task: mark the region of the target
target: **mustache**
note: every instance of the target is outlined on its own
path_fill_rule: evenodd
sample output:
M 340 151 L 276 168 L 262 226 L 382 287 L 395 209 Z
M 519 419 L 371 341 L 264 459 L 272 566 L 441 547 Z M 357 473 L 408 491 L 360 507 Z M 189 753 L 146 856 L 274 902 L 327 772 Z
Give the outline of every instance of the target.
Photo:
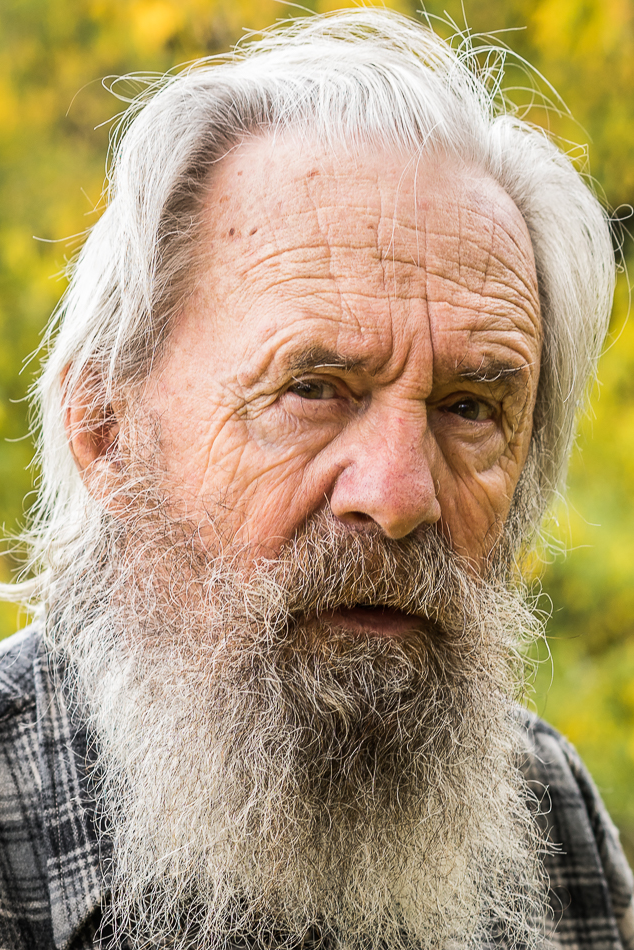
M 396 540 L 386 537 L 378 526 L 360 531 L 351 529 L 337 520 L 327 511 L 321 511 L 309 518 L 291 541 L 282 546 L 277 559 L 257 562 L 248 578 L 240 577 L 247 616 L 256 622 L 263 620 L 281 626 L 300 618 L 313 617 L 340 608 L 379 607 L 397 610 L 442 626 L 460 627 L 481 601 L 481 592 L 487 583 L 473 573 L 466 560 L 457 555 L 433 526 L 426 526 L 414 535 Z

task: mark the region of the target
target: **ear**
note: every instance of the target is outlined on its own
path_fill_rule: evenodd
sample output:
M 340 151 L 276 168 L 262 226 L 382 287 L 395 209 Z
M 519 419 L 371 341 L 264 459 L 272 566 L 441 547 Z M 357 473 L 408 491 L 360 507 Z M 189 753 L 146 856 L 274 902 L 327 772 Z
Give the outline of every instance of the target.
M 94 496 L 103 499 L 114 489 L 119 471 L 117 456 L 117 446 L 122 406 L 117 413 L 112 403 L 107 400 L 103 380 L 95 366 L 84 367 L 79 377 L 71 379 L 70 366 L 63 372 L 62 381 L 64 422 L 70 449 L 77 468 L 89 492 Z

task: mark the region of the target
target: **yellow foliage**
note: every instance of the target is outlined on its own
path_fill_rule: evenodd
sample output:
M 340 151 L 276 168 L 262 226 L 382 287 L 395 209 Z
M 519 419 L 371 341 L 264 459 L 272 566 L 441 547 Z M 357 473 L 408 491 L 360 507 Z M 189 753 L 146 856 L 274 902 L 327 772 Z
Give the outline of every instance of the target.
M 12 633 L 17 631 L 26 625 L 24 618 L 24 612 L 19 610 L 16 605 L 2 601 L 0 601 L 0 629 L 6 630 Z
M 326 13 L 335 11 L 339 9 L 352 8 L 361 6 L 357 0 L 318 0 L 316 7 L 316 12 L 321 13 Z M 386 7 L 405 14 L 411 14 L 411 5 L 405 0 L 372 0 L 368 0 L 362 5 L 372 7 L 373 6 Z
M 19 104 L 15 96 L 9 80 L 4 76 L 0 76 L 0 128 L 2 128 L 4 136 L 9 136 L 13 134 L 18 124 L 20 117 L 20 113 Z
M 166 0 L 139 0 L 130 6 L 130 24 L 139 50 L 146 53 L 151 52 L 162 47 L 183 26 L 185 18 L 182 6 L 171 3 Z
M 582 4 L 577 0 L 543 0 L 536 4 L 531 19 L 536 31 L 535 38 L 541 49 L 560 58 L 574 54 L 585 54 L 589 57 L 591 66 L 598 63 L 603 56 L 620 47 L 632 24 L 632 6 L 622 0 L 593 0 Z
M 33 238 L 22 228 L 14 227 L 5 229 L 0 236 L 0 246 L 3 258 L 7 266 L 12 269 L 20 269 L 28 259 L 32 257 L 33 253 Z

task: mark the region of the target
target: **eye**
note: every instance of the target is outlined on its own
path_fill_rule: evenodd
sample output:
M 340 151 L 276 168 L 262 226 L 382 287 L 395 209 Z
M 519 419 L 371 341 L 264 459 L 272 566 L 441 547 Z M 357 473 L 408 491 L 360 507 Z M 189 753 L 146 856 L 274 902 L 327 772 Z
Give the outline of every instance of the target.
M 443 410 L 457 415 L 464 419 L 471 421 L 484 421 L 493 417 L 494 413 L 493 409 L 489 404 L 474 397 L 462 397 L 454 403 L 445 406 Z
M 325 380 L 315 379 L 295 380 L 288 388 L 287 392 L 293 393 L 303 399 L 312 400 L 328 400 L 336 398 L 338 394 L 335 386 L 331 383 Z

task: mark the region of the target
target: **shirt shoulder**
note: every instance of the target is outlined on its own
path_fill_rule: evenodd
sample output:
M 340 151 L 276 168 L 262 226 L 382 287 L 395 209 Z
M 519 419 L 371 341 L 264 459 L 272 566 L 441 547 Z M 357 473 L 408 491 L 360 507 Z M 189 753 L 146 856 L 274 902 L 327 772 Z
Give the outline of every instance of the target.
M 551 726 L 529 713 L 523 713 L 526 745 L 522 769 L 538 804 L 537 818 L 549 846 L 543 863 L 550 880 L 550 896 L 556 942 L 575 950 L 589 950 L 600 947 L 604 950 L 634 950 L 634 911 L 632 874 L 619 842 L 618 832 L 610 818 L 594 782 L 573 746 Z
M 35 704 L 35 687 L 33 669 L 33 663 L 39 647 L 39 636 L 35 627 L 28 627 L 0 643 L 0 719 L 16 714 L 26 706 Z
M 41 767 L 39 751 L 34 663 L 39 647 L 39 634 L 33 626 L 0 643 L 0 947 L 15 950 L 52 947 L 51 914 L 48 884 L 46 847 L 41 818 Z

